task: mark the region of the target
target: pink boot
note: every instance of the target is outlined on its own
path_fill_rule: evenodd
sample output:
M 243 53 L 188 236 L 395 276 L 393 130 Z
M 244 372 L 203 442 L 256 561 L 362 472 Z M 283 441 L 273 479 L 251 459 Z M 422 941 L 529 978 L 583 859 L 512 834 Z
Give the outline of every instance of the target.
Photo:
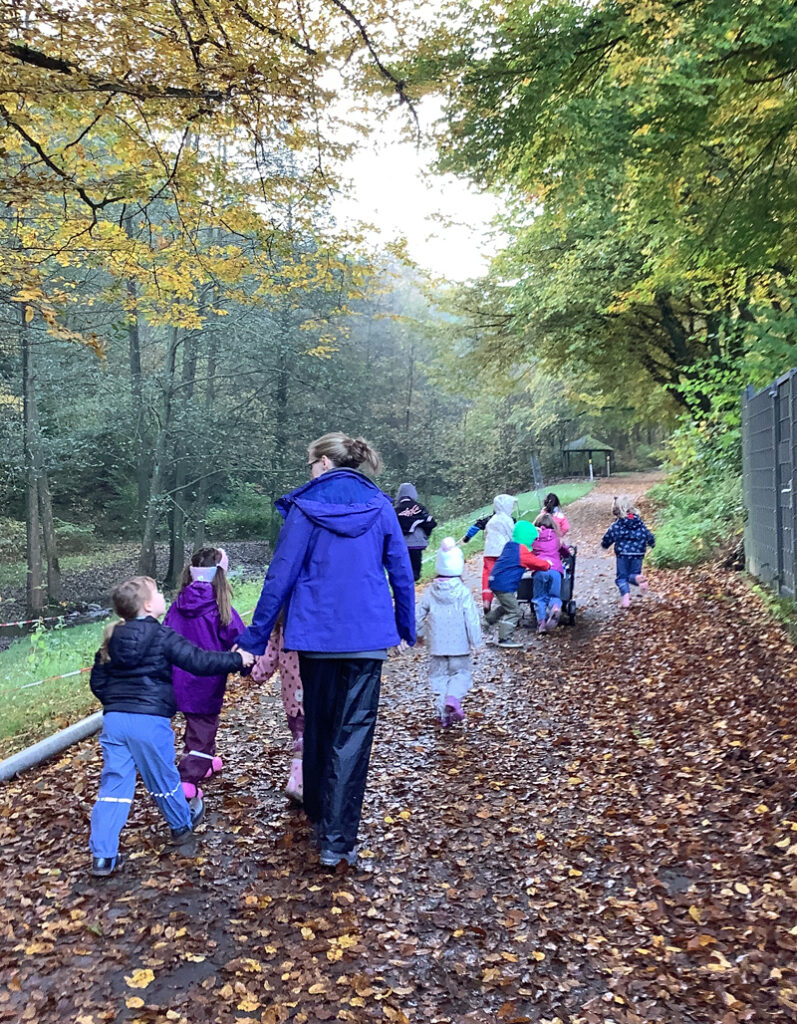
M 203 791 L 196 786 L 195 784 L 187 782 L 182 782 L 182 787 L 186 800 L 191 800 L 198 797 L 201 801 L 203 797 Z
M 441 724 L 444 728 L 448 728 L 456 722 L 464 720 L 465 716 L 459 700 L 455 697 L 448 695 L 445 699 L 444 708 L 441 717 Z
M 621 598 L 621 606 L 624 608 L 629 608 L 631 601 L 630 593 L 624 593 Z
M 646 578 L 643 574 L 638 574 L 636 578 L 636 582 L 639 589 L 642 594 L 646 593 L 649 588 L 649 584 Z
M 291 768 L 289 778 L 285 788 L 286 795 L 292 800 L 298 803 L 303 802 L 303 780 L 302 757 L 293 757 L 291 764 Z

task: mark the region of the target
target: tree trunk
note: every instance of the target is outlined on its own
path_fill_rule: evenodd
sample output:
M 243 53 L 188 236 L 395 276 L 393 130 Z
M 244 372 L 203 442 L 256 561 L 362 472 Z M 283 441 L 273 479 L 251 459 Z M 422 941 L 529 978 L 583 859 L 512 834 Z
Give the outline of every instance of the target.
M 185 560 L 185 531 L 186 515 L 185 511 L 188 498 L 186 485 L 189 454 L 189 433 L 186 427 L 186 417 L 189 415 L 195 387 L 198 348 L 197 339 L 194 335 L 186 336 L 183 346 L 181 384 L 179 392 L 183 414 L 181 418 L 180 429 L 175 432 L 174 471 L 173 495 L 170 519 L 170 545 L 169 566 L 165 584 L 173 590 L 179 586 Z
M 22 352 L 23 401 L 23 445 L 26 476 L 26 557 L 27 561 L 26 584 L 26 603 L 28 616 L 32 618 L 40 616 L 44 607 L 41 534 L 39 510 L 39 494 L 35 455 L 37 440 L 35 436 L 35 400 L 34 385 L 35 377 L 32 359 L 30 335 L 25 318 L 25 307 L 20 304 L 20 340 Z
M 126 282 L 129 309 L 128 314 L 128 334 L 129 366 L 131 385 L 132 416 L 134 449 L 136 463 L 135 467 L 139 516 L 143 519 L 146 509 L 149 492 L 149 477 L 144 434 L 143 383 L 141 359 L 141 348 L 140 329 L 137 308 L 137 286 L 134 279 L 128 278 Z M 127 236 L 133 238 L 132 215 L 124 218 L 124 226 Z
M 197 550 L 205 545 L 206 539 L 206 520 L 212 476 L 203 472 L 199 485 L 196 499 L 194 505 L 193 516 L 196 523 L 193 542 L 193 549 Z M 211 420 L 216 399 L 215 380 L 218 340 L 216 330 L 212 328 L 209 338 L 209 343 L 207 365 L 207 381 L 204 404 L 204 420 L 207 425 Z
M 172 423 L 174 376 L 179 336 L 177 328 L 172 328 L 167 351 L 164 375 L 164 397 L 161 420 L 155 448 L 154 461 L 150 483 L 138 568 L 140 574 L 155 577 L 157 570 L 155 544 L 158 529 L 164 510 L 164 483 L 168 476 L 166 462 L 168 457 Z
M 57 551 L 57 546 L 52 508 L 52 499 L 47 474 L 40 468 L 38 474 L 38 494 L 41 526 L 47 562 L 47 595 L 50 603 L 60 604 L 62 600 L 61 574 Z

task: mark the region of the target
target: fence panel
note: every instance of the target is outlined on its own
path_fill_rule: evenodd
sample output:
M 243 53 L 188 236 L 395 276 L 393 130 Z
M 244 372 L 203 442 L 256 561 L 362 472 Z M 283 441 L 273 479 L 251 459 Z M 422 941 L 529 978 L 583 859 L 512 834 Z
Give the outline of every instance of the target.
M 745 529 L 745 549 L 747 569 L 781 594 L 794 599 L 797 594 L 797 428 L 797 370 L 793 370 L 756 395 L 750 387 L 742 399 L 743 481 L 747 521 Z

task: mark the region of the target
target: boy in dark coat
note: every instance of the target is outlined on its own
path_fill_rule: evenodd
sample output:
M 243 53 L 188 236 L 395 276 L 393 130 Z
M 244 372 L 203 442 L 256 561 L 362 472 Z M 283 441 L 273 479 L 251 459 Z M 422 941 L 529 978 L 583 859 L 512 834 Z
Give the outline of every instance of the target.
M 204 808 L 201 800 L 187 803 L 174 762 L 174 735 L 169 721 L 176 711 L 172 679 L 173 664 L 198 676 L 234 672 L 252 664 L 253 659 L 244 652 L 202 651 L 157 621 L 165 613 L 165 600 L 150 577 L 134 577 L 113 590 L 112 604 L 122 620 L 107 629 L 103 645 L 97 653 L 90 680 L 91 690 L 103 705 L 103 727 L 100 739 L 103 755 L 103 767 L 98 798 L 92 811 L 90 844 L 93 875 L 108 876 L 119 866 L 119 835 L 127 819 L 134 794 L 137 769 L 170 827 L 174 841 L 186 837 L 203 818 Z

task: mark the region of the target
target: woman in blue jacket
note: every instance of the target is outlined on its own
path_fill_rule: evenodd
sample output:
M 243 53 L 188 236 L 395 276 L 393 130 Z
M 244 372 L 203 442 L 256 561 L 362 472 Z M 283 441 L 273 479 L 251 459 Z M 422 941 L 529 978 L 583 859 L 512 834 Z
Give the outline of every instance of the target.
M 335 432 L 324 435 L 307 448 L 311 482 L 276 501 L 284 521 L 251 625 L 238 639 L 238 648 L 261 656 L 283 606 L 285 612 L 284 647 L 299 651 L 305 710 L 304 757 L 304 808 L 314 824 L 324 866 L 356 862 L 356 843 L 377 712 L 382 667 L 388 648 L 401 642 L 415 643 L 415 600 L 413 576 L 406 544 L 390 499 L 362 471 L 366 469 L 375 475 L 381 468 L 380 456 L 366 441 Z

